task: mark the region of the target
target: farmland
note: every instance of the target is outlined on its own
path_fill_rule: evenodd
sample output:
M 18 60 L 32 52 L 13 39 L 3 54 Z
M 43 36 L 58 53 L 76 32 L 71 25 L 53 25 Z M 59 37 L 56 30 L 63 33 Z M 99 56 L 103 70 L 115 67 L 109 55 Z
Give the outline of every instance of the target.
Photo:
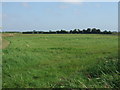
M 3 49 L 2 57 L 3 69 L 2 67 L 3 73 L 3 79 L 2 84 L 4 88 L 37 88 L 110 88 L 119 87 L 119 83 L 120 83 L 118 75 L 117 67 L 118 55 L 118 39 L 117 35 L 113 35 L 91 34 L 35 34 L 17 34 L 13 36 L 11 36 L 3 37 L 3 44 L 5 40 L 9 42 L 9 43 L 7 47 Z

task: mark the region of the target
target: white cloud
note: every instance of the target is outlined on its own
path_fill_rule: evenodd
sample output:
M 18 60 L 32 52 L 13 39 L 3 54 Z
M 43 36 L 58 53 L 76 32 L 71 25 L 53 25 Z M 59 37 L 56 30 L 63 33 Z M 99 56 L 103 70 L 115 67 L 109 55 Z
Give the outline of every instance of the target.
M 59 6 L 61 9 L 65 9 L 69 7 L 66 5 L 61 5 Z
M 102 6 L 99 4 L 94 5 L 98 8 L 100 8 Z
M 119 2 L 119 0 L 0 0 L 3 2 Z
M 60 1 L 63 1 L 63 2 L 83 2 L 84 0 L 60 0 Z M 59 0 L 58 0 L 59 1 Z
M 29 5 L 27 2 L 23 2 L 22 5 L 23 7 L 27 7 L 28 9 Z

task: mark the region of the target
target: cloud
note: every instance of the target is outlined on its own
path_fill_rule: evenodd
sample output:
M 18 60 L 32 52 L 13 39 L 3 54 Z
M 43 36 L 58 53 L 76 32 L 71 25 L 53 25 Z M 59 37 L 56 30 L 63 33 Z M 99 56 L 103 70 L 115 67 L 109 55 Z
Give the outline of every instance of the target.
M 69 7 L 68 3 L 69 4 L 80 5 L 81 5 L 84 0 L 62 0 L 60 1 L 65 3 L 67 4 L 60 5 L 59 8 L 64 9 L 70 8 Z
M 68 6 L 66 5 L 60 5 L 59 8 L 64 9 L 68 8 Z
M 82 4 L 82 2 L 86 1 L 84 0 L 61 0 L 61 2 L 72 4 L 74 4 L 78 5 Z
M 119 2 L 119 0 L 2 0 L 2 2 L 84 2 L 82 1 L 87 2 Z
M 27 2 L 23 2 L 22 5 L 23 7 L 27 7 L 28 9 L 29 5 Z
M 85 0 L 60 0 L 63 2 L 74 2 L 72 3 L 77 2 L 83 2 Z
M 99 4 L 94 5 L 98 8 L 100 8 L 102 6 Z

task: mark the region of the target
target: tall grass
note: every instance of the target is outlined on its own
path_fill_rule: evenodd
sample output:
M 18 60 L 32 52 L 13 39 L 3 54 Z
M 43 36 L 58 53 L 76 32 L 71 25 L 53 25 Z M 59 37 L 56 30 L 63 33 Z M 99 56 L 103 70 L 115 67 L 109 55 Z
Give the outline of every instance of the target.
M 119 74 L 117 66 L 118 62 L 118 37 L 113 35 L 78 35 L 76 34 L 72 35 L 67 35 L 63 34 L 59 35 L 53 35 L 18 35 L 11 37 L 6 37 L 5 39 L 11 42 L 8 48 L 4 49 L 3 52 L 4 53 L 3 58 L 3 87 L 7 87 L 28 88 L 51 88 L 49 87 L 56 88 L 119 88 Z

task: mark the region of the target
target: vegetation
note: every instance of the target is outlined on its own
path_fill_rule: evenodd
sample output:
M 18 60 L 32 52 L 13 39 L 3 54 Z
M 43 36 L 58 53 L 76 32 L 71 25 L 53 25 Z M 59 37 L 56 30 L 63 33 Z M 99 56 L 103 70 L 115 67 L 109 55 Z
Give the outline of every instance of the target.
M 53 34 L 17 34 L 17 35 L 10 37 L 3 37 L 10 42 L 10 45 L 5 49 L 3 49 L 3 88 L 120 88 L 119 85 L 120 81 L 119 77 L 119 73 L 117 65 L 118 65 L 118 37 L 115 35 L 92 34 L 57 34 L 59 35 Z
M 109 31 L 106 30 L 102 32 L 100 29 L 93 28 L 93 29 L 88 28 L 87 30 L 83 29 L 84 30 L 76 29 L 68 31 L 64 30 L 56 31 L 51 31 L 51 30 L 47 32 L 43 31 L 45 32 L 41 31 L 35 31 L 35 30 L 27 32 L 21 32 L 24 34 L 113 34 L 111 33 L 113 32 Z

